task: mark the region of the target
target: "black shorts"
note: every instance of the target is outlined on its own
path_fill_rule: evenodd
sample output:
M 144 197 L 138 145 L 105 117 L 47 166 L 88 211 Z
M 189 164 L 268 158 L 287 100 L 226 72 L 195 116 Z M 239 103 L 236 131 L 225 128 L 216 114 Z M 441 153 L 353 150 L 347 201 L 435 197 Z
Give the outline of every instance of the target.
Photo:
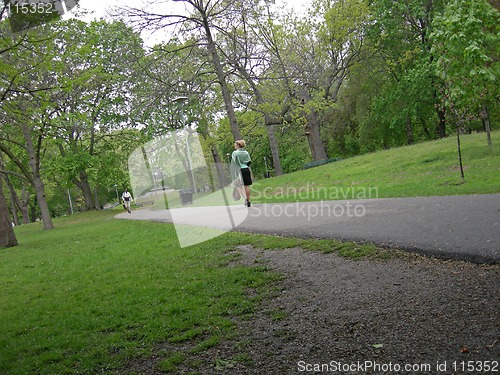
M 243 185 L 247 186 L 252 185 L 252 181 L 250 169 L 248 168 L 242 168 L 240 169 L 243 182 Z

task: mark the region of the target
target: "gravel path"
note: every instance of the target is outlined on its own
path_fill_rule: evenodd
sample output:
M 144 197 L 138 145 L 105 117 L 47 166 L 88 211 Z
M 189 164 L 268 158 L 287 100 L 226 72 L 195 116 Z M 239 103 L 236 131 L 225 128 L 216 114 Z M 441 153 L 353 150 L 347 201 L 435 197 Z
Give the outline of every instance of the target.
M 242 255 L 235 265 L 262 266 L 282 274 L 283 278 L 251 318 L 237 320 L 238 331 L 234 339 L 207 350 L 185 362 L 177 373 L 182 374 L 351 374 L 463 374 L 498 373 L 500 356 L 500 265 L 480 265 L 457 261 L 447 261 L 411 255 L 406 255 L 388 260 L 350 260 L 334 255 L 297 249 L 277 250 L 263 250 L 241 245 L 236 251 Z M 138 373 L 155 373 L 153 361 L 133 366 Z M 497 372 L 468 371 L 466 366 L 495 366 Z
M 331 364 L 331 361 L 349 365 L 367 361 L 381 365 L 398 365 L 431 365 L 431 371 L 373 371 L 369 368 L 355 368 L 356 371 L 331 371 L 330 373 L 388 374 L 395 373 L 463 374 L 481 372 L 453 371 L 453 362 L 457 362 L 458 370 L 462 361 L 491 361 L 500 359 L 500 295 L 499 291 L 500 275 L 498 266 L 482 266 L 454 261 L 445 261 L 419 257 L 407 257 L 383 261 L 352 261 L 334 255 L 293 249 L 281 251 L 263 251 L 244 246 L 241 251 L 247 264 L 262 264 L 285 275 L 280 294 L 266 301 L 257 319 L 245 323 L 246 335 L 252 339 L 248 349 L 253 360 L 252 368 L 242 369 L 241 374 L 282 374 L 315 373 L 307 370 L 307 364 Z M 438 372 L 435 365 L 446 363 L 446 371 Z

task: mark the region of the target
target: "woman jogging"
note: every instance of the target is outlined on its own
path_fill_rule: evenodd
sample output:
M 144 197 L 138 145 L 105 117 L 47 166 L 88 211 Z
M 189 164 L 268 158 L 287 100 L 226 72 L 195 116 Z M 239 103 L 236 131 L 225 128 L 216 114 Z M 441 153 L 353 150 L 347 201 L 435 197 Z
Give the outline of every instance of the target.
M 250 196 L 250 185 L 252 185 L 252 181 L 251 172 L 249 167 L 251 163 L 251 159 L 249 153 L 246 151 L 245 146 L 246 145 L 244 140 L 239 140 L 234 143 L 235 151 L 233 151 L 231 159 L 231 176 L 234 184 L 240 191 L 240 195 L 245 197 L 245 207 L 251 207 Z

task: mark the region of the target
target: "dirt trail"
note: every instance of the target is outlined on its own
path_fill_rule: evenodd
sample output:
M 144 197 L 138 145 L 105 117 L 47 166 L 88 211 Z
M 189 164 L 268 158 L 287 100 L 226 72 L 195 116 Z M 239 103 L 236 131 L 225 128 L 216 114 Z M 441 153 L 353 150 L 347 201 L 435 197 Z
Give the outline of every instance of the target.
M 276 332 L 286 333 L 280 339 L 287 341 L 279 348 L 271 348 L 285 373 L 298 373 L 297 363 L 302 360 L 308 363 L 326 363 L 337 361 L 348 364 L 360 361 L 376 361 L 380 363 L 421 364 L 447 361 L 450 368 L 453 361 L 472 360 L 498 360 L 500 356 L 500 344 L 493 344 L 499 338 L 500 320 L 500 278 L 498 266 L 481 266 L 460 262 L 449 262 L 420 257 L 411 257 L 381 261 L 366 260 L 352 261 L 334 255 L 293 249 L 282 251 L 259 251 L 247 247 L 242 250 L 246 258 L 253 258 L 286 275 L 281 295 L 267 302 L 266 310 L 281 310 L 287 314 L 287 318 L 280 321 L 270 322 L 272 329 L 262 330 L 268 332 L 267 341 L 272 345 Z
M 500 267 L 481 265 L 411 256 L 382 261 L 368 260 L 355 261 L 342 258 L 334 254 L 325 254 L 297 249 L 263 251 L 245 245 L 238 249 L 242 256 L 241 262 L 249 266 L 263 265 L 284 275 L 275 296 L 266 299 L 258 313 L 252 319 L 238 322 L 242 334 L 237 339 L 202 355 L 200 374 L 315 374 L 313 365 L 323 365 L 323 373 L 352 374 L 461 374 L 482 372 L 462 371 L 463 361 L 500 361 Z M 405 365 L 416 366 L 409 369 Z

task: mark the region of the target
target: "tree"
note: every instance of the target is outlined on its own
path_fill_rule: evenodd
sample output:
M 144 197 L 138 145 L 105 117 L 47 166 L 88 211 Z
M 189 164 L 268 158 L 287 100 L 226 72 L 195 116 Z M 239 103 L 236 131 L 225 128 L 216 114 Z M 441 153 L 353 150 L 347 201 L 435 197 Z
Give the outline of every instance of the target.
M 312 18 L 300 25 L 299 30 L 292 42 L 295 46 L 296 60 L 296 70 L 302 87 L 297 91 L 302 107 L 302 116 L 305 126 L 305 134 L 309 143 L 313 160 L 327 159 L 326 150 L 320 132 L 324 112 L 335 106 L 342 86 L 346 81 L 352 66 L 360 60 L 365 41 L 365 32 L 369 19 L 368 4 L 363 0 L 350 0 L 334 2 L 318 0 L 312 11 L 323 16 L 319 22 Z
M 159 1 L 146 1 L 142 8 L 124 7 L 123 11 L 129 18 L 134 26 L 144 29 L 151 29 L 157 31 L 167 27 L 177 27 L 186 40 L 195 40 L 194 46 L 203 46 L 209 54 L 211 63 L 215 72 L 225 105 L 225 110 L 229 120 L 234 140 L 241 139 L 241 134 L 238 126 L 231 93 L 227 81 L 227 75 L 214 38 L 214 30 L 224 29 L 217 24 L 221 20 L 230 19 L 233 13 L 240 3 L 244 4 L 245 0 L 232 1 L 228 0 L 173 0 L 173 2 L 184 5 L 189 13 L 189 15 L 156 12 L 154 6 Z M 159 3 L 167 3 L 165 0 Z
M 283 42 L 286 38 L 285 31 L 286 19 L 275 21 L 275 15 L 270 11 L 270 6 L 267 2 L 263 7 L 255 6 L 248 9 L 241 8 L 238 14 L 238 18 L 233 18 L 232 23 L 223 30 L 219 39 L 219 44 L 226 59 L 234 69 L 234 74 L 241 80 L 234 85 L 239 92 L 240 105 L 261 114 L 268 137 L 275 175 L 279 176 L 283 174 L 276 132 L 277 128 L 284 124 L 285 118 L 290 110 L 290 100 L 293 95 L 289 74 L 284 65 L 285 44 Z
M 52 220 L 45 196 L 44 187 L 39 168 L 41 143 L 44 131 L 44 119 L 39 117 L 35 120 L 40 126 L 35 129 L 30 127 L 30 117 L 32 113 L 29 105 L 33 96 L 46 90 L 50 87 L 50 80 L 41 79 L 37 74 L 36 69 L 39 65 L 47 62 L 47 57 L 51 56 L 50 49 L 46 48 L 44 41 L 50 33 L 45 26 L 30 30 L 24 33 L 14 35 L 7 30 L 5 21 L 0 22 L 2 50 L 2 65 L 6 68 L 1 76 L 2 82 L 8 82 L 7 88 L 2 95 L 0 103 L 0 114 L 3 125 L 0 136 L 0 150 L 13 160 L 33 186 L 38 200 L 43 221 L 43 229 L 49 229 L 53 228 Z M 5 143 L 17 145 L 19 150 L 25 150 L 28 162 L 28 167 L 12 153 Z M 8 132 L 4 129 L 8 126 L 14 131 Z M 34 106 L 39 104 L 35 101 Z
M 30 222 L 28 209 L 32 192 L 31 191 L 29 182 L 24 175 L 14 172 L 2 159 L 2 154 L 0 154 L 0 174 L 2 174 L 9 192 L 9 196 L 13 221 L 15 225 L 19 225 L 20 223 L 18 212 L 21 212 L 22 216 L 22 223 L 26 224 Z M 9 164 L 13 166 L 12 160 Z
M 55 83 L 54 77 L 49 74 L 43 74 L 47 70 L 38 68 L 52 64 L 55 51 L 47 41 L 54 37 L 49 25 L 44 25 L 28 30 L 25 34 L 15 35 L 5 31 L 5 24 L 2 22 L 2 44 L 9 46 L 16 46 L 2 49 L 6 51 L 2 56 L 3 64 L 9 68 L 4 71 L 2 78 L 3 82 L 10 82 L 10 87 L 0 105 L 0 120 L 4 124 L 0 136 L 0 150 L 15 163 L 21 172 L 30 182 L 34 188 L 43 222 L 43 229 L 52 229 L 53 225 L 50 211 L 47 202 L 44 189 L 44 184 L 40 171 L 41 152 L 43 140 L 46 134 L 46 127 L 50 114 L 43 111 L 46 107 L 46 99 L 47 93 Z M 19 154 L 25 154 L 20 159 Z M 20 37 L 22 42 L 17 41 Z
M 51 100 L 55 112 L 51 120 L 52 135 L 60 153 L 59 162 L 60 170 L 65 172 L 65 180 L 73 183 L 82 191 L 87 209 L 98 209 L 100 205 L 97 192 L 99 181 L 96 176 L 102 169 L 103 162 L 96 151 L 98 143 L 103 142 L 113 130 L 123 127 L 128 122 L 133 86 L 140 82 L 136 74 L 137 61 L 143 57 L 142 41 L 139 36 L 121 22 L 112 22 L 98 21 L 87 24 L 81 21 L 71 20 L 58 24 L 59 36 L 56 47 L 61 60 L 59 81 L 61 89 L 52 93 Z
M 370 7 L 373 17 L 369 34 L 378 49 L 377 57 L 385 64 L 385 79 L 381 91 L 382 95 L 376 95 L 372 111 L 378 120 L 382 120 L 382 126 L 386 127 L 386 132 L 400 132 L 407 133 L 403 139 L 413 142 L 416 124 L 421 124 L 424 128 L 431 117 L 427 114 L 432 110 L 436 114 L 432 120 L 436 129 L 436 137 L 446 137 L 446 114 L 439 97 L 439 88 L 442 83 L 432 68 L 434 56 L 431 52 L 431 44 L 429 37 L 433 27 L 433 20 L 435 15 L 442 11 L 445 1 L 441 0 L 411 0 L 403 2 L 398 2 L 390 0 L 370 0 Z M 390 146 L 402 142 L 388 142 Z
M 2 176 L 0 173 L 0 247 L 10 247 L 18 245 L 17 239 L 13 230 L 11 222 L 9 219 L 10 215 L 9 215 L 7 203 L 3 191 Z
M 447 108 L 455 117 L 460 125 L 472 119 L 481 119 L 485 125 L 489 147 L 491 145 L 489 108 L 497 104 L 500 93 L 498 82 L 500 74 L 500 14 L 485 0 L 456 0 L 448 3 L 443 14 L 436 16 L 434 23 L 434 31 L 431 36 L 433 44 L 432 51 L 436 57 L 435 70 L 445 83 L 443 90 L 443 97 Z
M 195 128 L 202 139 L 218 170 L 220 182 L 225 186 L 225 180 L 221 167 L 222 161 L 216 143 L 213 138 L 214 119 L 220 116 L 221 97 L 214 86 L 214 73 L 206 59 L 206 50 L 192 45 L 192 40 L 182 43 L 173 40 L 168 43 L 155 46 L 151 52 L 142 60 L 143 84 L 137 88 L 135 109 L 133 116 L 135 123 L 141 126 L 142 130 L 149 139 L 165 136 L 177 130 Z

